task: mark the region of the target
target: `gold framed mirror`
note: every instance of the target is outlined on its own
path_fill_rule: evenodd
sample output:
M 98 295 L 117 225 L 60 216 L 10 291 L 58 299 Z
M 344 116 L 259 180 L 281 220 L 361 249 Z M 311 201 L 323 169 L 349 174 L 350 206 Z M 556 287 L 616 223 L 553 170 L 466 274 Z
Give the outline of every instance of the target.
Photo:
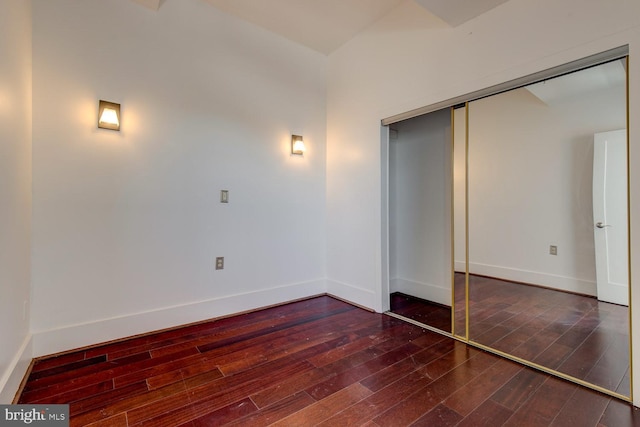
M 628 47 L 622 47 L 470 94 L 383 120 L 383 126 L 390 124 L 388 210 L 391 313 L 475 346 L 622 399 L 631 401 L 630 311 L 628 133 Z M 434 293 L 402 282 L 401 262 L 413 264 L 414 277 L 433 277 L 439 289 Z M 425 275 L 427 265 L 447 266 L 448 272 L 436 269 Z M 394 206 L 399 196 L 406 211 L 401 216 Z M 394 292 L 401 293 L 400 304 L 393 304 Z M 441 315 L 430 318 L 439 308 Z M 419 250 L 414 242 L 423 242 Z
M 628 192 L 627 151 L 627 96 L 626 57 L 470 102 L 467 107 L 468 121 L 467 211 L 468 219 L 468 293 L 469 341 L 475 344 L 626 399 L 630 399 Z

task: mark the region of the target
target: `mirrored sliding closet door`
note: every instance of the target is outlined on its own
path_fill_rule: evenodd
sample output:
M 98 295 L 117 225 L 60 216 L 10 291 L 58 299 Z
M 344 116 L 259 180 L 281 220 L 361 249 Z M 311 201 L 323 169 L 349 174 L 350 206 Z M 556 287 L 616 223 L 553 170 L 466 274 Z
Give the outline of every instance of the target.
M 627 102 L 626 58 L 624 58 L 470 102 L 468 106 L 468 273 L 469 341 L 622 396 L 630 396 L 628 239 Z
M 629 221 L 627 47 L 623 47 L 438 104 L 445 108 L 428 107 L 384 120 L 382 125 L 389 125 L 388 156 L 388 264 L 391 313 L 486 350 L 617 397 L 631 400 Z

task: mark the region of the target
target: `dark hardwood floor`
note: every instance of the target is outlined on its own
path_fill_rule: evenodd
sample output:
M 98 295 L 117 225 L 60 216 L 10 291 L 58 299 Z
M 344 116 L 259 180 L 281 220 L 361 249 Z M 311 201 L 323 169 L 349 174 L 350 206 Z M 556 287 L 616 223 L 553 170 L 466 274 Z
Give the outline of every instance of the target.
M 436 328 L 446 332 L 451 333 L 451 307 L 439 304 L 399 292 L 395 292 L 390 295 L 390 311 L 408 318 Z
M 522 366 L 389 316 L 369 312 L 325 296 L 228 318 L 220 319 L 37 360 L 19 398 L 20 403 L 69 403 L 72 426 L 218 426 L 222 425 L 341 426 L 483 426 L 640 426 L 640 413 L 629 404 Z
M 470 279 L 470 339 L 608 389 L 627 396 L 630 394 L 629 368 L 629 315 L 627 307 L 600 301 L 595 298 L 502 280 L 472 275 Z
M 469 284 L 470 340 L 594 384 L 626 396 L 630 396 L 629 331 L 628 307 L 599 301 L 593 297 L 579 295 L 482 276 L 470 275 Z M 391 296 L 391 311 L 447 332 L 451 332 L 451 314 L 447 307 L 404 294 L 394 292 Z M 456 334 L 464 336 L 464 303 L 456 307 Z M 464 302 L 464 274 L 455 273 L 456 301 Z

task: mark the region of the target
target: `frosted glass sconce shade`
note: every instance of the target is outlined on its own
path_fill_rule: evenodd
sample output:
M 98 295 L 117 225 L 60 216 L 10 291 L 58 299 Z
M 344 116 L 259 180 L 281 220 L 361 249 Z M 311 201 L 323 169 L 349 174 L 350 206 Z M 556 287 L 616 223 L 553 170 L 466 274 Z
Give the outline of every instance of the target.
M 101 128 L 119 131 L 120 129 L 120 104 L 99 100 L 99 116 L 98 127 Z
M 305 151 L 305 147 L 303 139 L 303 137 L 299 135 L 292 135 L 291 146 L 291 153 L 295 155 L 303 155 Z

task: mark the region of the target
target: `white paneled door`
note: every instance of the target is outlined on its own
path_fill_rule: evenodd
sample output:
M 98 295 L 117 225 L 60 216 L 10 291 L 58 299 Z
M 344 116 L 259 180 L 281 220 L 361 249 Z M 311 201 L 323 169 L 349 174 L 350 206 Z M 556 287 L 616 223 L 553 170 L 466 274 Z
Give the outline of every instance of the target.
M 618 130 L 609 132 L 595 133 L 594 138 L 593 205 L 597 287 L 597 296 L 599 300 L 628 306 L 628 249 L 627 184 L 627 130 Z

